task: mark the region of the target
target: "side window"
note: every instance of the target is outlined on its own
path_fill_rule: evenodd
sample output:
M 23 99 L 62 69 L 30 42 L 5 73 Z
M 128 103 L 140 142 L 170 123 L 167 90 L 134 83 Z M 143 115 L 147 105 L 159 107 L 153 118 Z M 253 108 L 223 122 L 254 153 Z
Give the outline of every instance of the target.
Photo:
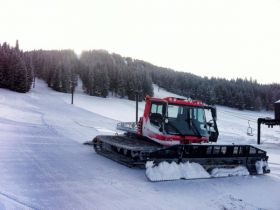
M 152 103 L 151 108 L 151 114 L 154 113 L 161 114 L 162 116 L 163 112 L 163 104 L 160 104 Z
M 153 104 L 153 101 L 151 105 L 150 116 L 150 121 L 153 125 L 160 126 L 163 121 L 164 109 L 164 104 L 160 103 L 156 103 L 154 102 Z

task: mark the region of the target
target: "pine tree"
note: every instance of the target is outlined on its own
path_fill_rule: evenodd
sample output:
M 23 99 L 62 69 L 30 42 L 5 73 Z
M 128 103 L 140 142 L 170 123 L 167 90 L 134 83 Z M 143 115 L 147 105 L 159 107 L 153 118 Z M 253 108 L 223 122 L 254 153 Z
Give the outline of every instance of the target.
M 5 58 L 4 51 L 0 43 L 0 88 L 6 87 L 4 86 L 5 74 L 6 70 L 5 69 L 5 61 L 6 63 Z
M 9 67 L 14 70 L 13 71 L 14 75 L 13 76 L 13 80 L 12 89 L 18 92 L 22 92 L 23 93 L 28 92 L 30 87 L 28 83 L 27 69 L 25 65 L 24 60 L 20 57 L 18 53 L 15 53 L 14 57 L 13 55 L 14 60 L 12 65 Z

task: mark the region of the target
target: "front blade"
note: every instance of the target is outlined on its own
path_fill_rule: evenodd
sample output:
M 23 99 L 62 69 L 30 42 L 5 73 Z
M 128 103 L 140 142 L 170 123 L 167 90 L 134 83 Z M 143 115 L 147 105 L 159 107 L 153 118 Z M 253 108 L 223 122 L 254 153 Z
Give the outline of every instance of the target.
M 200 164 L 196 163 L 192 163 L 188 162 L 182 163 L 177 164 L 177 163 L 173 161 L 174 162 L 169 163 L 165 161 L 161 162 L 158 164 L 156 164 L 152 161 L 148 161 L 146 164 L 146 174 L 147 178 L 151 181 L 166 181 L 170 180 L 187 179 L 189 179 L 210 178 L 210 175 Z
M 216 178 L 221 177 L 242 176 L 246 176 L 250 175 L 249 171 L 245 166 L 241 165 L 235 167 L 227 168 L 214 168 L 208 173 L 203 166 L 198 163 L 193 162 L 177 163 L 173 161 L 171 162 L 164 161 L 157 164 L 153 161 L 148 161 L 146 164 L 146 176 L 148 180 L 153 182 L 164 181 L 178 180 L 183 179 L 188 180 L 195 179 L 199 179 Z

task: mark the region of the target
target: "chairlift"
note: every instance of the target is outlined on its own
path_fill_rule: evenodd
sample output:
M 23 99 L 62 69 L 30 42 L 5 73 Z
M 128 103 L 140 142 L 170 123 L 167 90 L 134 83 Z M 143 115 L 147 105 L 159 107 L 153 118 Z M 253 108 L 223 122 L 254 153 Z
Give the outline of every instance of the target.
M 248 120 L 248 124 L 247 133 L 248 136 L 253 136 L 254 134 L 253 135 L 253 130 L 251 126 L 250 125 L 250 120 Z

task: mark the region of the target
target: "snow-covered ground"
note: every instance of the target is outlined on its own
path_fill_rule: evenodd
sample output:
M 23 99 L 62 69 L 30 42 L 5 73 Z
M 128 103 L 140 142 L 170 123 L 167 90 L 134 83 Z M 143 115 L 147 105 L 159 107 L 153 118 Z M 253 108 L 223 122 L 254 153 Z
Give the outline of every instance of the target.
M 145 171 L 140 169 L 130 169 L 117 163 L 96 154 L 91 147 L 81 144 L 99 134 L 112 134 L 116 132 L 115 126 L 118 121 L 135 121 L 135 102 L 111 97 L 105 99 L 86 95 L 82 93 L 80 85 L 76 91 L 74 105 L 70 104 L 71 95 L 52 91 L 46 85 L 43 81 L 37 80 L 36 88 L 25 94 L 16 93 L 8 90 L 0 89 L 0 209 L 153 209 L 273 209 L 280 209 L 280 128 L 275 126 L 272 130 L 262 126 L 262 138 L 263 144 L 259 146 L 268 152 L 271 173 L 264 176 L 250 176 L 197 180 L 161 182 L 153 183 L 148 181 L 145 175 Z M 258 117 L 273 117 L 273 112 L 259 112 L 241 111 L 224 107 L 218 107 L 218 123 L 220 132 L 219 143 L 245 143 L 256 144 L 256 121 Z M 160 97 L 173 95 L 155 86 L 155 95 Z M 247 136 L 248 119 L 253 127 L 254 136 Z M 139 116 L 143 111 L 144 104 L 142 101 Z

